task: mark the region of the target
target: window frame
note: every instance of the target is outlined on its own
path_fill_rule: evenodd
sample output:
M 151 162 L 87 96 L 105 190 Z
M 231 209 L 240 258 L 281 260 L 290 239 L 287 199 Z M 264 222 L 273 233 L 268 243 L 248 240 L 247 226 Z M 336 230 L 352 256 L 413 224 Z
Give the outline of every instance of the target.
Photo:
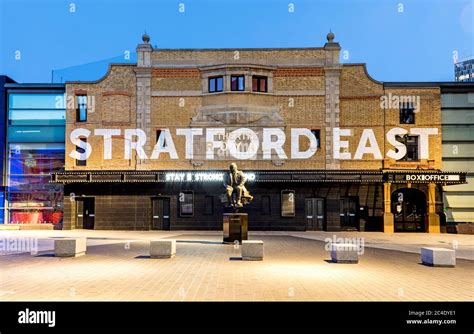
M 208 77 L 208 93 L 214 93 L 223 92 L 224 90 L 224 77 L 223 75 L 219 75 L 217 76 L 212 76 Z M 222 88 L 220 91 L 218 88 L 218 83 L 217 85 L 218 79 L 222 80 Z M 214 80 L 215 80 L 214 87 L 215 85 L 215 90 L 211 90 L 211 81 Z
M 87 122 L 88 116 L 88 110 L 87 106 L 88 102 L 88 97 L 86 94 L 82 94 L 80 95 L 76 95 L 76 122 L 78 123 L 82 123 Z M 85 117 L 86 118 L 82 119 L 81 114 L 81 106 L 84 106 L 85 110 L 84 111 Z M 83 103 L 79 103 L 79 98 L 85 98 L 85 104 Z
M 280 194 L 280 211 L 281 217 L 295 217 L 296 215 L 295 195 L 295 190 L 291 190 L 287 189 L 288 190 L 282 190 Z M 289 194 L 293 194 L 293 198 L 292 201 L 288 200 L 291 202 L 292 202 L 292 211 L 293 212 L 289 213 L 284 212 L 283 207 L 284 204 L 283 197 L 286 193 Z
M 268 93 L 268 76 L 258 75 L 253 75 L 252 78 L 252 92 L 264 93 Z M 264 79 L 265 83 L 265 89 L 264 91 L 260 90 L 261 83 Z M 255 88 L 254 81 L 255 80 L 257 80 L 257 84 Z
M 179 205 L 178 206 L 179 216 L 184 218 L 193 217 L 194 217 L 195 207 L 194 191 L 192 190 L 181 190 L 179 194 L 178 195 L 178 201 Z M 187 195 L 191 195 L 192 197 L 191 205 L 192 211 L 189 215 L 189 213 L 183 213 L 182 208 L 183 203 L 180 199 L 181 194 Z
M 406 153 L 404 157 L 399 160 L 399 161 L 410 162 L 418 162 L 420 161 L 419 142 L 419 136 L 417 135 L 404 135 L 403 137 L 399 136 L 396 137 L 396 140 L 404 144 L 406 148 Z M 411 144 L 412 143 L 408 144 L 408 139 L 411 138 L 416 138 L 416 152 L 416 159 L 408 159 L 409 147 L 410 146 L 411 147 L 415 146 L 415 145 Z
M 399 104 L 399 123 L 401 124 L 414 125 L 415 123 L 415 116 L 414 107 L 412 102 L 402 102 L 400 103 Z M 405 119 L 408 118 L 409 114 L 410 112 L 412 117 L 412 122 L 406 122 Z
M 245 75 L 241 74 L 234 74 L 230 76 L 230 90 L 233 91 L 245 91 Z M 233 89 L 232 82 L 233 79 L 237 79 L 237 85 L 236 89 Z M 240 79 L 242 79 L 242 89 L 238 89 L 240 88 Z

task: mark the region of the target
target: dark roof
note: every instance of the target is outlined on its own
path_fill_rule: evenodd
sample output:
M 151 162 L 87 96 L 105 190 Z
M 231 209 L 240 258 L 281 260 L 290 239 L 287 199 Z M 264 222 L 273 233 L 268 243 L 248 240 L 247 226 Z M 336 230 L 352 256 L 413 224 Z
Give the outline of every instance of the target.
M 474 92 L 474 82 L 458 82 L 452 81 L 454 82 L 383 82 L 384 87 L 391 88 L 440 88 L 442 92 L 445 92 L 454 90 L 460 92 Z
M 28 89 L 65 89 L 65 84 L 61 83 L 9 83 L 5 84 L 6 89 L 7 88 Z

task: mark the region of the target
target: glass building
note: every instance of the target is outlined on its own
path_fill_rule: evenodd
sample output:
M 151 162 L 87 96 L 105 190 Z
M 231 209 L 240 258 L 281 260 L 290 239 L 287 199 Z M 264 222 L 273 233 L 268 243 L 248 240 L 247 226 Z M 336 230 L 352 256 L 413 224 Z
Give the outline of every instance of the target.
M 4 75 L 0 75 L 0 155 L 1 161 L 5 162 L 6 132 L 7 96 L 5 84 L 14 83 L 16 82 L 9 77 Z M 4 162 L 0 165 L 1 172 L 0 175 L 0 182 L 1 186 L 0 191 L 0 224 L 4 224 L 4 205 L 5 195 L 4 174 Z
M 468 59 L 455 63 L 455 81 L 464 82 L 474 82 L 474 57 L 469 59 Z
M 7 95 L 6 134 L 4 172 L 4 185 L 5 189 L 4 204 L 4 223 L 29 224 L 51 223 L 60 228 L 62 224 L 63 208 L 63 186 L 49 183 L 50 173 L 62 169 L 64 165 L 65 115 L 65 90 L 62 84 L 12 84 L 5 84 Z
M 443 162 L 443 169 L 447 171 L 467 171 L 467 184 L 452 185 L 444 188 L 444 203 L 447 222 L 448 227 L 465 223 L 474 223 L 474 166 L 473 162 L 474 158 L 474 83 L 467 83 L 447 83 L 441 85 L 442 134 Z

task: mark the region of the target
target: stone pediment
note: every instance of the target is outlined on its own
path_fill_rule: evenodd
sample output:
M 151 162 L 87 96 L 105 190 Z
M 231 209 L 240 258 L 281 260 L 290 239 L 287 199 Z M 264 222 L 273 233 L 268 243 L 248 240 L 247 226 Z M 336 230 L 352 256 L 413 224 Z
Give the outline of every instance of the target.
M 190 126 L 195 127 L 215 127 L 219 126 L 238 127 L 242 126 L 251 127 L 281 127 L 285 126 L 283 117 L 281 116 L 279 107 L 273 107 L 228 105 L 217 106 L 213 105 L 198 108 L 195 116 L 192 118 Z

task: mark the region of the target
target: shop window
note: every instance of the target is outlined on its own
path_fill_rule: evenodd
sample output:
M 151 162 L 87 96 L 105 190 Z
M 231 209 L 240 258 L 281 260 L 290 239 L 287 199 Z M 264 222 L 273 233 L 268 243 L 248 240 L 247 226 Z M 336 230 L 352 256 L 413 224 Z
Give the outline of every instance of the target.
M 214 211 L 214 197 L 212 196 L 206 195 L 204 200 L 205 210 L 204 214 L 207 215 L 212 215 Z
M 414 110 L 413 103 L 409 102 L 402 102 L 404 103 L 400 103 L 399 107 L 400 111 L 400 124 L 415 124 L 415 114 Z
M 267 92 L 268 88 L 267 81 L 267 77 L 265 76 L 253 76 L 252 79 L 252 88 L 253 92 Z
M 245 76 L 243 75 L 232 75 L 231 78 L 231 91 L 244 91 L 245 89 Z
M 315 136 L 317 143 L 317 148 L 320 148 L 321 147 L 320 136 L 320 130 L 318 129 L 311 129 L 312 134 Z
M 76 122 L 86 122 L 87 120 L 87 96 L 85 95 L 78 95 L 77 98 L 76 120 Z
M 281 216 L 284 217 L 294 217 L 295 215 L 295 192 L 292 190 L 285 190 L 281 192 Z
M 406 135 L 402 137 L 398 136 L 397 137 L 397 141 L 398 141 L 402 143 L 406 146 L 407 152 L 405 156 L 401 159 L 399 160 L 406 161 L 417 161 L 419 160 L 418 149 L 419 137 L 417 136 L 412 136 Z
M 182 191 L 179 195 L 179 208 L 180 216 L 183 217 L 192 217 L 194 214 L 194 195 L 192 191 Z
M 58 224 L 62 221 L 63 198 L 63 186 L 58 184 L 51 184 L 49 174 L 52 172 L 61 171 L 64 167 L 64 144 L 52 143 L 9 143 L 9 155 L 6 179 L 9 191 L 5 194 L 7 206 L 9 213 L 9 222 L 14 223 L 49 223 Z
M 270 215 L 271 213 L 271 200 L 270 196 L 266 195 L 263 195 L 261 198 L 262 209 L 261 214 L 264 215 Z
M 76 159 L 76 166 L 86 166 L 87 164 L 87 160 L 80 160 Z M 85 153 L 85 149 L 82 148 L 78 146 L 76 146 L 76 151 L 81 154 Z M 85 143 L 87 143 L 87 138 L 85 138 L 81 137 L 80 140 Z
M 223 90 L 223 76 L 218 76 L 216 77 L 210 77 L 208 80 L 208 89 L 209 93 L 218 92 L 222 92 Z

